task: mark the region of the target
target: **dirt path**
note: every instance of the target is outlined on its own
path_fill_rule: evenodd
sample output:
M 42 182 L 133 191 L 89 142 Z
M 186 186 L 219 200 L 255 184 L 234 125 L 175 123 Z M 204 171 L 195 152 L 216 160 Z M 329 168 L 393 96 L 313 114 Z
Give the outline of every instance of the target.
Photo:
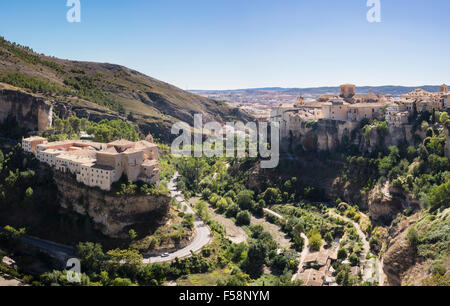
M 304 240 L 304 244 L 302 252 L 300 253 L 299 260 L 299 264 L 298 266 L 297 273 L 293 275 L 291 280 L 294 281 L 298 279 L 299 275 L 303 269 L 303 264 L 306 258 L 310 252 L 309 245 L 309 240 L 307 236 L 303 233 L 301 233 L 301 236 Z
M 380 286 L 384 286 L 385 275 L 383 271 L 383 260 L 380 261 L 379 258 L 367 260 L 367 255 L 370 251 L 370 246 L 367 235 L 362 231 L 358 223 L 344 216 L 337 214 L 334 210 L 330 210 L 329 213 L 333 217 L 341 219 L 352 224 L 355 228 L 363 243 L 363 250 L 364 250 L 362 263 L 364 268 L 363 279 L 365 281 L 369 280 L 374 278 L 373 275 L 375 275 L 375 280 L 377 281 Z M 364 214 L 360 212 L 361 216 Z
M 240 227 L 235 224 L 231 219 L 227 218 L 220 214 L 216 213 L 214 209 L 207 202 L 208 212 L 211 219 L 216 221 L 224 227 L 226 231 L 226 238 L 232 242 L 237 244 L 242 242 L 246 242 L 248 240 L 248 236 L 244 230 Z M 197 197 L 195 198 L 191 198 L 189 201 L 192 207 L 201 199 Z
M 298 275 L 303 269 L 303 264 L 306 258 L 310 252 L 309 245 L 309 240 L 307 236 L 303 233 L 301 233 L 301 236 L 304 240 L 304 244 L 303 249 L 299 256 L 299 263 L 297 271 L 297 273 L 292 276 L 292 281 L 294 281 L 298 279 Z M 265 208 L 264 211 L 269 214 L 273 215 L 281 219 L 281 220 L 285 220 L 283 216 L 269 209 Z

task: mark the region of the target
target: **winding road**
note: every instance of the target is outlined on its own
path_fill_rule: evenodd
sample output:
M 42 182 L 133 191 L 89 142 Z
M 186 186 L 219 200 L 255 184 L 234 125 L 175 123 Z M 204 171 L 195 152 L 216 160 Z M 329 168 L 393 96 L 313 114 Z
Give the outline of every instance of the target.
M 194 225 L 197 233 L 193 241 L 187 246 L 168 255 L 168 257 L 164 257 L 158 256 L 146 258 L 143 260 L 144 264 L 164 262 L 172 261 L 178 258 L 183 258 L 191 256 L 192 252 L 198 252 L 212 240 L 212 236 L 211 232 L 209 228 L 196 214 L 192 208 L 182 197 L 181 192 L 177 190 L 177 180 L 179 176 L 177 171 L 168 185 L 171 196 L 179 202 L 180 202 L 182 206 L 186 213 L 194 214 L 196 216 L 196 220 L 194 221 Z
M 168 186 L 172 197 L 179 201 L 184 206 L 186 206 L 186 212 L 194 214 L 196 218 L 194 225 L 197 233 L 193 241 L 187 246 L 171 254 L 167 257 L 156 256 L 142 259 L 144 264 L 162 262 L 166 262 L 174 260 L 177 258 L 182 258 L 191 256 L 192 252 L 197 252 L 202 249 L 205 245 L 209 244 L 212 239 L 212 235 L 208 226 L 196 215 L 194 211 L 184 200 L 181 196 L 181 192 L 177 190 L 176 181 L 179 176 L 177 171 Z M 36 247 L 50 255 L 64 262 L 68 259 L 75 256 L 75 250 L 73 247 L 34 237 L 25 235 L 20 239 L 25 243 Z M 0 228 L 0 232 L 5 230 Z

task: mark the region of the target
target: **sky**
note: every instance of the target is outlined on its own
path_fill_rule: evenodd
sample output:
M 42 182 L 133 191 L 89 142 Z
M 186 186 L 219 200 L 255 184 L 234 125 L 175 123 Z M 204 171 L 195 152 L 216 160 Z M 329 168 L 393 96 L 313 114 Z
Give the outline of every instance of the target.
M 369 23 L 366 17 L 368 11 L 367 0 L 129 0 L 81 0 L 81 23 L 69 23 L 66 18 L 67 0 L 32 1 L 28 0 L 0 0 L 0 35 L 11 41 L 32 47 L 37 52 L 72 60 L 105 62 L 123 65 L 184 89 L 230 89 L 272 87 L 305 87 L 334 86 L 344 83 L 353 83 L 360 86 L 399 85 L 417 86 L 450 83 L 450 17 L 450 0 L 381 0 L 381 22 Z

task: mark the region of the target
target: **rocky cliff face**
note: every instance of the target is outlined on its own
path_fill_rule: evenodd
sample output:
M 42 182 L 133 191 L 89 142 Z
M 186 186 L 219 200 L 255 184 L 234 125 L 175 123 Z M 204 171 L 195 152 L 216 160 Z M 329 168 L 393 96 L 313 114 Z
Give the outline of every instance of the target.
M 388 181 L 383 185 L 379 185 L 375 186 L 369 193 L 367 199 L 367 205 L 369 212 L 371 218 L 376 221 L 383 218 L 387 220 L 394 218 L 398 213 L 404 210 L 409 207 L 416 209 L 420 209 L 420 204 L 418 200 L 411 197 L 411 195 L 403 191 L 393 187 Z
M 342 145 L 355 145 L 362 152 L 372 152 L 379 148 L 395 145 L 405 141 L 409 144 L 413 145 L 415 140 L 411 125 L 394 126 L 390 126 L 387 135 L 381 135 L 374 127 L 367 135 L 363 136 L 363 131 L 358 122 L 347 122 L 331 120 L 319 120 L 318 122 L 310 123 L 303 121 L 298 122 L 293 128 L 293 131 L 281 141 L 282 150 L 285 151 L 293 150 L 298 143 L 304 151 L 331 151 L 335 150 Z M 424 139 L 425 135 L 417 135 Z
M 299 122 L 296 126 L 293 127 L 293 132 L 286 138 L 282 140 L 281 144 L 284 151 L 288 150 L 298 143 L 300 143 L 303 150 L 308 151 L 328 151 L 336 149 L 345 139 L 350 139 L 351 133 L 358 125 L 356 122 L 344 122 L 332 120 L 320 120 L 315 123 L 308 123 L 304 121 Z
M 104 235 L 111 237 L 121 237 L 127 234 L 123 231 L 128 227 L 139 223 L 164 224 L 168 215 L 170 206 L 170 198 L 167 196 L 145 196 L 141 195 L 131 196 L 118 196 L 96 189 L 87 187 L 76 182 L 76 180 L 69 175 L 59 172 L 55 172 L 54 178 L 57 186 L 58 200 L 61 207 L 91 217 L 94 222 Z
M 42 98 L 20 91 L 5 89 L 0 89 L 0 121 L 2 122 L 9 116 L 15 117 L 18 122 L 24 127 L 30 130 L 44 131 L 50 128 L 52 124 L 53 110 L 52 104 L 48 101 Z
M 115 113 L 103 109 L 92 107 L 73 105 L 68 103 L 55 101 L 53 104 L 53 108 L 54 112 L 59 118 L 63 119 L 67 119 L 72 116 L 76 116 L 79 118 L 85 118 L 89 120 L 89 121 L 98 122 L 105 119 L 109 120 L 113 120 L 118 119 L 126 120 L 126 118 Z
M 409 243 L 407 239 L 408 228 L 420 218 L 420 212 L 408 218 L 402 220 L 397 224 L 390 227 L 386 239 L 386 250 L 383 257 L 384 264 L 383 269 L 387 277 L 388 284 L 392 286 L 409 285 L 413 285 L 420 286 L 423 279 L 429 277 L 428 268 L 430 264 L 430 261 L 419 257 L 414 249 Z

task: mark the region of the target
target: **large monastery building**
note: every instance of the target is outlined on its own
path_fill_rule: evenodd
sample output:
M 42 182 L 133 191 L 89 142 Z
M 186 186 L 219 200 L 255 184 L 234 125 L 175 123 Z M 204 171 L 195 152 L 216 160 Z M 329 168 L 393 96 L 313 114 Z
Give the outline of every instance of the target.
M 120 140 L 105 144 L 90 141 L 76 140 L 70 140 L 54 142 L 48 142 L 47 139 L 40 137 L 31 137 L 22 140 L 22 146 L 25 151 L 32 153 L 41 161 L 59 171 L 71 173 L 76 176 L 77 181 L 91 187 L 98 187 L 103 190 L 109 191 L 111 188 L 111 184 L 119 180 L 124 173 L 132 182 L 141 181 L 150 184 L 159 185 L 160 176 L 158 165 L 158 149 L 157 145 L 146 140 L 136 142 L 132 142 L 125 140 Z

